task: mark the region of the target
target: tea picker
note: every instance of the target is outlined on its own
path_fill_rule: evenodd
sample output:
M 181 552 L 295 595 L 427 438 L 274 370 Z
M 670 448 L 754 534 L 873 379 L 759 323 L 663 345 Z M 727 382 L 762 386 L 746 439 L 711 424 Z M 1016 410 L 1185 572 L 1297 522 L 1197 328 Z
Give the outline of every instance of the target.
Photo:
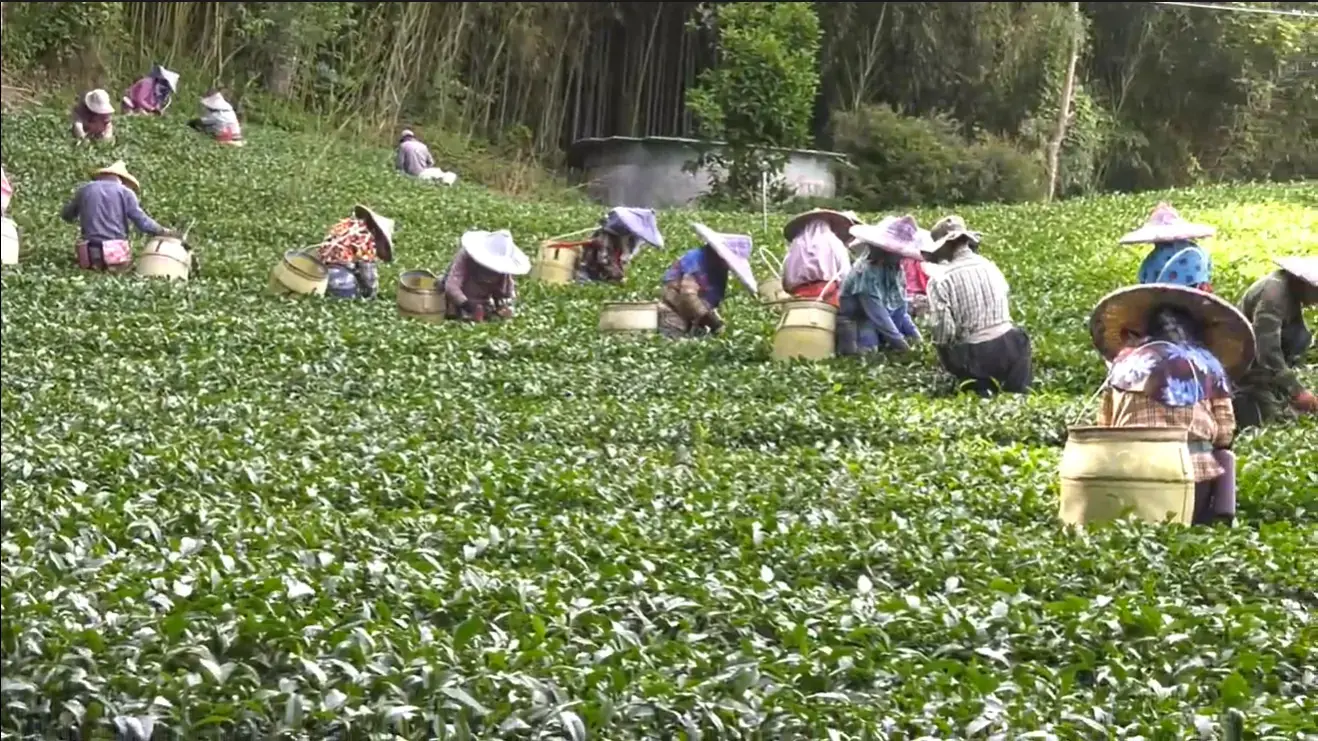
M 16 265 L 19 261 L 19 238 L 16 223 L 6 215 L 13 193 L 13 189 L 4 171 L 0 167 L 0 224 L 3 240 L 0 244 L 0 264 L 9 265 Z
M 629 266 L 646 244 L 659 248 L 664 247 L 664 240 L 658 228 L 656 213 L 648 208 L 614 207 L 608 210 L 597 226 L 579 230 L 547 239 L 541 245 L 540 253 L 532 270 L 532 277 L 547 283 L 563 285 L 575 281 L 579 283 L 600 282 L 621 283 Z M 562 241 L 586 234 L 591 236 L 581 241 Z
M 1153 248 L 1144 259 L 1139 269 L 1137 281 L 1141 284 L 1175 284 L 1212 292 L 1211 280 L 1212 262 L 1208 251 L 1199 245 L 1196 240 L 1213 236 L 1217 230 L 1211 226 L 1192 223 L 1183 219 L 1171 205 L 1164 202 L 1158 204 L 1142 226 L 1124 235 L 1118 242 L 1123 245 L 1152 244 Z
M 1064 522 L 1079 525 L 1116 518 L 1129 509 L 1148 521 L 1202 524 L 1233 519 L 1235 511 L 1235 457 L 1230 449 L 1236 430 L 1231 398 L 1235 381 L 1245 373 L 1255 357 L 1255 341 L 1245 316 L 1223 300 L 1197 289 L 1165 284 L 1131 286 L 1111 293 L 1099 302 L 1089 320 L 1094 347 L 1113 364 L 1099 392 L 1102 398 L 1096 427 L 1072 427 L 1063 453 L 1059 515 Z
M 317 250 L 317 258 L 327 272 L 327 295 L 337 298 L 374 298 L 378 292 L 378 278 L 377 265 L 378 261 L 391 262 L 395 222 L 364 205 L 358 204 L 351 215 L 332 226 Z
M 782 278 L 783 290 L 797 299 L 820 299 L 836 307 L 842 278 L 849 271 L 852 259 L 845 243 L 851 238 L 850 229 L 862 222 L 854 212 L 841 212 L 825 209 L 816 209 L 795 216 L 784 225 L 783 236 L 789 247 L 783 265 Z
M 515 276 L 526 275 L 531 269 L 530 260 L 516 245 L 511 234 L 506 230 L 492 231 L 474 230 L 464 233 L 460 239 L 459 248 L 446 272 L 443 283 L 447 318 L 477 322 L 513 318 L 516 298 Z
M 849 228 L 849 235 L 869 249 L 845 277 L 840 297 L 837 326 L 838 355 L 857 355 L 882 349 L 906 351 L 923 339 L 909 315 L 903 260 L 922 259 L 922 250 L 932 245 L 931 233 L 920 228 L 912 215 L 888 217 L 874 225 L 857 224 Z
M 125 93 L 121 101 L 124 112 L 128 114 L 143 114 L 162 115 L 172 102 L 173 96 L 177 91 L 180 74 L 155 64 L 146 76 L 136 81 Z
M 933 264 L 928 285 L 931 339 L 943 368 L 963 387 L 967 387 L 984 397 L 1000 392 L 1026 393 L 1033 379 L 1031 338 L 1024 329 L 1013 322 L 1010 310 L 1010 288 L 1000 269 L 991 261 L 979 254 L 981 233 L 969 230 L 961 217 L 949 214 L 931 228 L 932 246 L 922 250 L 925 260 Z
M 691 223 L 692 227 L 701 238 L 702 244 L 679 257 L 663 275 L 659 311 L 659 330 L 668 338 L 701 337 L 720 332 L 725 324 L 717 311 L 726 296 L 729 272 L 754 295 L 758 287 L 750 264 L 753 242 L 749 235 L 716 232 L 703 224 Z
M 409 129 L 404 129 L 400 136 L 396 160 L 396 168 L 404 174 L 429 182 L 451 185 L 457 180 L 457 174 L 435 167 L 435 161 L 428 147 Z
M 1257 338 L 1258 362 L 1241 381 L 1234 399 L 1237 424 L 1243 428 L 1289 419 L 1293 414 L 1318 415 L 1318 397 L 1304 385 L 1295 371 L 1313 345 L 1314 333 L 1304 323 L 1304 308 L 1318 306 L 1318 256 L 1294 256 L 1274 259 L 1278 269 L 1257 281 L 1245 292 L 1240 307 L 1252 324 Z
M 111 165 L 93 172 L 91 181 L 81 186 L 61 211 L 61 218 L 68 223 L 79 222 L 80 236 L 75 245 L 76 259 L 81 268 L 94 271 L 120 273 L 132 268 L 132 253 L 127 231 L 130 222 L 140 231 L 154 237 L 174 237 L 174 232 L 160 225 L 141 208 L 138 197 L 142 185 L 127 169 L 124 161 L 120 160 Z
M 244 143 L 241 127 L 236 111 L 219 90 L 211 89 L 200 101 L 200 117 L 187 121 L 188 126 L 211 137 L 215 141 L 223 145 L 241 147 Z

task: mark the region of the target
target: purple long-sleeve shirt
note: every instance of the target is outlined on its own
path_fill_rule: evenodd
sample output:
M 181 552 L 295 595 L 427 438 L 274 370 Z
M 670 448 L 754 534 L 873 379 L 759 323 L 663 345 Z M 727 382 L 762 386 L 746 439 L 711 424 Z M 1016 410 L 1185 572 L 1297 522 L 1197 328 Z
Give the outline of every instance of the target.
M 118 180 L 99 179 L 83 184 L 61 211 L 61 217 L 67 222 L 79 221 L 82 238 L 89 241 L 123 240 L 128 238 L 130 221 L 140 231 L 154 236 L 163 234 L 166 230 L 143 211 L 135 193 Z
M 426 145 L 415 138 L 409 138 L 401 143 L 398 148 L 397 159 L 397 168 L 408 175 L 415 176 L 419 175 L 423 170 L 434 166 L 434 159 Z

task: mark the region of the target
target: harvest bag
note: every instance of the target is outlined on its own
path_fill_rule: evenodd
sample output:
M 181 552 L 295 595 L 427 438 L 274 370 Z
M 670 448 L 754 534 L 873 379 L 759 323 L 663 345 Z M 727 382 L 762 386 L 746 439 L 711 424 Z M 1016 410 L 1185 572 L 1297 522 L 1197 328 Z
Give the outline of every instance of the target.
M 131 262 L 132 256 L 130 243 L 126 240 L 88 241 L 81 240 L 76 243 L 76 255 L 79 266 L 84 269 L 93 270 L 105 270 L 109 267 L 123 265 Z

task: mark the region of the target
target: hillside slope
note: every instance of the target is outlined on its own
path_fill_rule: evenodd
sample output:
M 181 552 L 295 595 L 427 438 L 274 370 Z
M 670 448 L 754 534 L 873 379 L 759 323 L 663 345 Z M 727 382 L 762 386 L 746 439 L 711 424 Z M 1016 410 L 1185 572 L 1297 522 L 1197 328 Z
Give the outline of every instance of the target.
M 24 234 L 23 264 L 2 274 L 3 560 L 0 564 L 4 730 L 45 738 L 53 725 L 154 723 L 160 738 L 272 737 L 435 738 L 438 727 L 483 738 L 530 738 L 533 731 L 614 739 L 720 737 L 905 739 L 1046 730 L 1066 739 L 1096 733 L 1184 738 L 1235 706 L 1277 738 L 1316 732 L 1312 577 L 1318 563 L 1318 424 L 1251 432 L 1239 441 L 1242 528 L 1193 530 L 1126 524 L 1071 536 L 1055 522 L 1057 464 L 1067 424 L 1092 414 L 1089 397 L 1104 375 L 1084 328 L 1092 303 L 1133 276 L 1141 254 L 1113 243 L 1165 196 L 1191 218 L 1218 224 L 1216 285 L 1232 297 L 1268 268 L 1267 255 L 1310 245 L 1318 225 L 1315 185 L 1247 186 L 964 212 L 1012 283 L 1016 315 L 1035 337 L 1037 385 L 1031 396 L 985 400 L 949 396 L 929 350 L 881 361 L 775 365 L 767 360 L 774 316 L 741 292 L 728 303 L 729 334 L 703 343 L 599 338 L 595 329 L 600 300 L 654 295 L 661 270 L 692 241 L 691 218 L 725 231 L 747 231 L 780 254 L 783 216 L 733 213 L 662 213 L 668 250 L 643 254 L 624 287 L 547 288 L 523 281 L 519 317 L 504 326 L 424 325 L 397 318 L 391 281 L 404 268 L 443 269 L 465 228 L 509 228 L 528 252 L 541 238 L 591 225 L 600 210 L 506 200 L 465 185 L 443 190 L 396 176 L 389 152 L 256 129 L 242 151 L 210 146 L 174 118 L 125 120 L 113 148 L 75 148 L 55 112 L 4 117 L 3 162 L 18 190 L 11 209 Z M 142 181 L 148 211 L 179 227 L 192 220 L 205 275 L 187 286 L 85 275 L 71 264 L 75 229 L 58 221 L 58 208 L 90 169 L 123 156 Z M 287 301 L 263 294 L 269 269 L 283 250 L 310 244 L 359 200 L 398 220 L 397 262 L 384 271 L 380 302 Z

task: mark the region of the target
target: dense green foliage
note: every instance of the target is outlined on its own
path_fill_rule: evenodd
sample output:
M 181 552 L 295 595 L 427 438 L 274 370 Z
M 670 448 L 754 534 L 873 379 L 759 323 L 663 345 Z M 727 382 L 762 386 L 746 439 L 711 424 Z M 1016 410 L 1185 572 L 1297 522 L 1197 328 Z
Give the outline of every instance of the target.
M 919 118 L 904 116 L 886 106 L 868 106 L 833 118 L 835 147 L 847 153 L 854 167 L 839 171 L 840 197 L 860 208 L 874 204 L 900 205 L 910 203 L 1024 202 L 1041 198 L 1046 174 L 1040 159 L 1018 151 L 1009 143 L 987 134 L 978 142 L 967 142 L 954 123 L 944 118 Z
M 703 137 L 725 143 L 723 149 L 700 158 L 705 163 L 714 167 L 710 194 L 715 198 L 751 202 L 761 194 L 762 177 L 769 177 L 778 191 L 787 157 L 782 148 L 807 148 L 812 144 L 811 125 L 819 84 L 818 57 L 821 32 L 818 17 L 811 2 L 740 2 L 715 5 L 708 22 L 718 34 L 719 64 L 702 72 L 695 87 L 687 91 L 687 105 L 697 117 Z
M 398 220 L 396 263 L 382 271 L 385 286 L 405 268 L 442 269 L 466 228 L 510 228 L 522 246 L 593 223 L 600 209 L 498 198 L 464 183 L 441 189 L 396 176 L 387 152 L 253 126 L 241 151 L 210 146 L 171 117 L 121 120 L 113 148 L 74 147 L 59 110 L 3 117 L 3 163 L 17 189 L 12 211 L 24 235 L 23 265 L 3 270 L 0 380 L 3 549 L 0 565 L 0 720 L 7 738 L 40 737 L 55 725 L 153 726 L 160 738 L 593 738 L 913 739 L 934 737 L 1183 738 L 1214 734 L 1226 708 L 1242 710 L 1250 738 L 1291 739 L 1317 732 L 1318 427 L 1313 420 L 1240 438 L 1241 526 L 1229 530 L 1127 524 L 1070 535 L 1055 521 L 1056 469 L 1066 424 L 1093 411 L 1086 402 L 1104 373 L 1084 331 L 1089 306 L 1133 275 L 1141 254 L 1113 243 L 1167 193 L 964 210 L 1013 285 L 1016 317 L 1035 335 L 1036 393 L 988 401 L 947 395 L 928 348 L 907 359 L 779 365 L 767 360 L 774 317 L 743 292 L 729 299 L 727 336 L 704 342 L 602 339 L 594 327 L 601 300 L 654 295 L 661 270 L 693 240 L 688 219 L 746 233 L 780 254 L 783 217 L 711 212 L 660 214 L 669 248 L 642 254 L 623 288 L 521 286 L 520 316 L 503 326 L 427 325 L 400 320 L 391 302 L 286 301 L 262 293 L 280 251 L 314 242 L 359 200 Z M 206 275 L 186 285 L 86 276 L 70 264 L 75 231 L 56 212 L 89 169 L 122 156 L 143 182 L 146 209 L 169 225 L 199 219 L 192 235 Z M 1318 224 L 1314 185 L 1193 189 L 1169 194 L 1186 216 L 1218 225 L 1216 285 L 1232 297 Z

